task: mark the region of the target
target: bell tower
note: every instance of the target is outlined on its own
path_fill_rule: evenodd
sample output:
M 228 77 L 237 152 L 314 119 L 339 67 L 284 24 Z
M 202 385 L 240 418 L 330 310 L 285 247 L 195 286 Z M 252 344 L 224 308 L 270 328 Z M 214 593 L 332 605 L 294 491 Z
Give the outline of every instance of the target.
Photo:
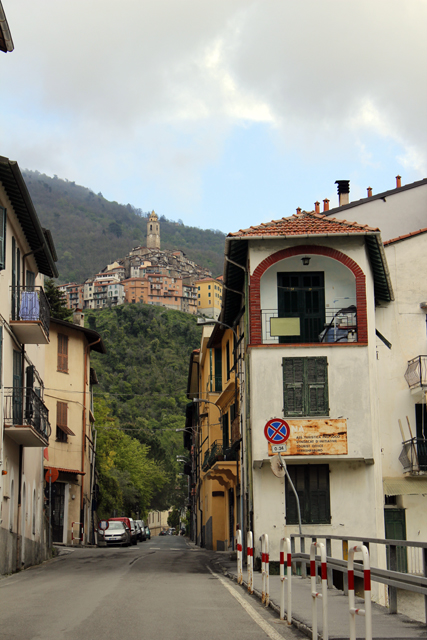
M 146 244 L 147 248 L 152 249 L 160 249 L 160 229 L 159 220 L 157 215 L 153 210 L 150 215 L 148 219 L 147 226 L 147 237 Z

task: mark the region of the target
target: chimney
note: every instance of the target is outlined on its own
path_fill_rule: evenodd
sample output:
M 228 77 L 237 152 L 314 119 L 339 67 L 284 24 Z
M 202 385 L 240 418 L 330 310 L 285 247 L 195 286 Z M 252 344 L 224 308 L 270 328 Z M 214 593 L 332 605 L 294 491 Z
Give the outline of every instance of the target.
M 313 204 L 315 204 L 315 213 L 319 214 L 320 212 L 320 203 L 321 202 L 317 201 Z
M 369 187 L 367 189 L 367 197 L 372 197 L 372 189 L 373 188 Z
M 73 323 L 79 326 L 84 327 L 84 314 L 83 314 L 81 309 L 77 308 L 76 308 L 73 314 Z
M 334 183 L 338 185 L 337 189 L 339 198 L 339 207 L 348 204 L 349 202 L 350 180 L 338 180 Z
M 324 199 L 323 202 L 323 212 L 329 211 L 329 199 Z
M 396 188 L 400 188 L 401 186 L 401 177 L 402 176 L 398 175 L 396 177 Z
M 296 210 L 296 214 L 298 215 L 301 214 L 301 210 L 302 211 L 300 207 L 299 206 Z

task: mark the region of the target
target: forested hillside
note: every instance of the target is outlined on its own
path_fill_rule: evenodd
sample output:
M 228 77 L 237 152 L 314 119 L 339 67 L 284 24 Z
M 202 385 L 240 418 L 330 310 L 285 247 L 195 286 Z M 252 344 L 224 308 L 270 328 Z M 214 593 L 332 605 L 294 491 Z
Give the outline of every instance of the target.
M 183 453 L 183 433 L 175 430 L 184 428 L 185 419 L 187 372 L 191 352 L 200 345 L 201 330 L 194 317 L 187 314 L 149 305 L 136 304 L 115 307 L 99 311 L 87 311 L 85 324 L 100 333 L 107 349 L 107 355 L 92 354 L 92 363 L 100 382 L 94 391 L 96 402 L 95 413 L 99 444 L 98 467 L 100 474 L 101 499 L 100 510 L 107 514 L 114 506 L 115 495 L 120 493 L 128 510 L 136 511 L 133 505 L 139 504 L 141 511 L 148 508 L 163 509 L 184 500 L 187 493 L 187 478 L 177 482 L 177 474 L 183 468 L 176 463 L 176 454 Z M 131 476 L 132 469 L 126 469 L 126 458 L 139 459 L 134 463 L 135 481 Z M 138 443 L 143 449 L 134 450 Z M 133 446 L 129 437 L 134 440 Z
M 101 193 L 96 194 L 89 189 L 55 177 L 51 178 L 36 171 L 24 170 L 23 175 L 42 225 L 51 230 L 58 256 L 59 283 L 75 281 L 79 283 L 98 272 L 115 259 L 124 257 L 133 247 L 145 244 L 147 223 L 145 217 L 148 213 L 129 204 L 124 205 L 106 200 Z M 199 229 L 168 220 L 165 216 L 160 215 L 161 229 L 161 248 L 173 250 L 180 249 L 191 259 L 211 270 L 214 276 L 221 275 L 223 267 L 224 234 L 219 231 Z

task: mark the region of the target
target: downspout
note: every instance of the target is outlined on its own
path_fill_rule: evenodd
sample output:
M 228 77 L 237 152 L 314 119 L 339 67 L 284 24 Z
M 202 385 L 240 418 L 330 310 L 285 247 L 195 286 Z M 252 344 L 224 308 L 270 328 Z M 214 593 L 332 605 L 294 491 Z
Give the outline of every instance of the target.
M 83 399 L 82 422 L 82 442 L 81 469 L 82 473 L 81 482 L 80 511 L 80 537 L 81 543 L 83 543 L 84 525 L 84 467 L 85 459 L 86 437 L 86 399 L 87 391 L 86 393 L 87 379 L 87 372 L 88 356 L 91 348 L 102 340 L 100 336 L 96 341 L 87 345 L 84 351 L 84 380 Z
M 249 320 L 248 311 L 245 315 L 245 373 L 246 395 L 246 422 L 245 426 L 246 452 L 246 473 L 248 497 L 247 529 L 247 531 L 253 531 L 253 479 L 252 456 L 252 445 L 251 426 L 250 403 L 251 386 L 250 373 L 250 357 L 247 350 L 247 346 L 249 339 Z M 248 274 L 249 273 L 245 272 L 245 291 L 246 299 L 248 299 L 248 291 L 249 287 Z

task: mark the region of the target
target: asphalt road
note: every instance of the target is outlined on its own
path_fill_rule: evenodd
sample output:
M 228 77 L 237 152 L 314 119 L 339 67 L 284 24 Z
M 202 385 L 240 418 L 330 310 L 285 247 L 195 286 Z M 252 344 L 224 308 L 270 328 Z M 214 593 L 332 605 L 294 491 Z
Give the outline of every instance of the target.
M 48 562 L 0 580 L 0 640 L 128 640 L 227 640 L 244 638 L 248 640 L 270 640 L 295 639 L 304 637 L 262 606 L 256 598 L 248 596 L 243 589 L 223 576 L 211 562 L 212 554 L 191 545 L 184 537 L 164 536 L 126 548 L 106 548 L 62 549 L 59 556 Z

